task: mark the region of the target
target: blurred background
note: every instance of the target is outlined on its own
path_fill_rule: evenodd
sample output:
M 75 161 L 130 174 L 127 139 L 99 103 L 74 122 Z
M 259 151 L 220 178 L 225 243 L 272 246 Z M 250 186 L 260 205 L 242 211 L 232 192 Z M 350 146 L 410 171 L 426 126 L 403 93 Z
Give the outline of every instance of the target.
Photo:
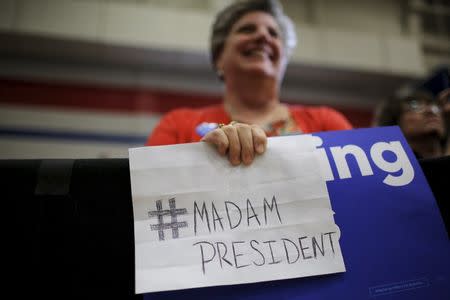
M 111 158 L 128 156 L 128 148 L 142 145 L 163 113 L 181 106 L 196 107 L 220 102 L 222 86 L 212 71 L 208 52 L 209 30 L 215 14 L 231 0 L 0 0 L 0 159 L 21 158 Z M 395 90 L 406 83 L 420 81 L 432 75 L 437 69 L 450 65 L 450 0 L 281 0 L 286 12 L 295 21 L 298 38 L 298 45 L 289 64 L 282 88 L 282 100 L 287 103 L 331 106 L 345 114 L 355 127 L 370 127 L 375 107 Z

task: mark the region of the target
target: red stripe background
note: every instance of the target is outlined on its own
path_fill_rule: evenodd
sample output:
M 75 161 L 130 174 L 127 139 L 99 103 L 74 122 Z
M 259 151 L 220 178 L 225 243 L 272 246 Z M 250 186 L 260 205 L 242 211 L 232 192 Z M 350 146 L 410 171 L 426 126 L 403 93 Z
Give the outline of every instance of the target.
M 82 110 L 133 113 L 156 113 L 161 114 L 178 107 L 200 107 L 221 102 L 220 96 L 209 95 L 192 92 L 171 91 L 147 88 L 128 88 L 99 86 L 65 83 L 41 82 L 10 79 L 0 79 L 0 103 L 19 105 L 60 108 L 78 109 Z M 356 127 L 369 127 L 373 115 L 371 111 L 355 108 L 337 107 L 350 121 Z

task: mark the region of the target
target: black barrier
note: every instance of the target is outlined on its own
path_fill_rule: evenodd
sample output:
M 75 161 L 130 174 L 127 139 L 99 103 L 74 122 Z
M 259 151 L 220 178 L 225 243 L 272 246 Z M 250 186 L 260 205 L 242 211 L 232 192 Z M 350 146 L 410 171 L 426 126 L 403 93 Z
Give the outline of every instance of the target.
M 2 185 L 6 192 L 2 202 L 14 206 L 14 218 L 11 243 L 5 243 L 11 253 L 7 258 L 12 265 L 12 271 L 7 274 L 8 279 L 7 294 L 12 294 L 14 298 L 47 299 L 51 298 L 74 299 L 142 299 L 142 295 L 134 295 L 134 241 L 133 218 L 128 159 L 94 159 L 90 160 L 0 160 L 1 179 Z M 449 210 L 450 156 L 445 158 L 421 160 L 420 163 L 436 199 L 449 233 Z M 10 215 L 8 210 L 3 214 Z

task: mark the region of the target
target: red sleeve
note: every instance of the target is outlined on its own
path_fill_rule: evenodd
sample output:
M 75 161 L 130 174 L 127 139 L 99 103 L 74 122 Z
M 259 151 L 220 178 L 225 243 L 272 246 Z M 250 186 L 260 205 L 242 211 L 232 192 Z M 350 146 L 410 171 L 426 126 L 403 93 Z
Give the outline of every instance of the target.
M 160 121 L 149 136 L 145 145 L 148 146 L 167 145 L 174 144 L 178 144 L 178 135 L 177 124 L 179 119 L 177 116 L 177 112 L 173 111 L 168 113 L 162 117 Z
M 323 123 L 324 128 L 323 129 L 324 131 L 343 130 L 352 129 L 353 127 L 343 114 L 331 108 L 327 107 L 321 107 L 321 112 Z

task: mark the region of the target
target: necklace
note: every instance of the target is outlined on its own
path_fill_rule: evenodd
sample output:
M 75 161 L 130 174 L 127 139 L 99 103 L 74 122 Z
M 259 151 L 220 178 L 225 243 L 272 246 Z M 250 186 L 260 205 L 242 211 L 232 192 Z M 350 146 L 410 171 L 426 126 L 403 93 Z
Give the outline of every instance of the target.
M 260 113 L 253 111 L 249 110 L 245 113 L 249 116 L 238 115 L 240 114 L 235 111 L 229 104 L 225 102 L 224 105 L 225 110 L 229 116 L 230 120 L 242 123 L 251 124 L 257 124 L 264 127 L 264 124 L 268 124 L 280 121 L 290 119 L 290 113 L 288 108 L 286 105 L 279 103 L 275 108 L 270 111 L 266 112 L 260 112 Z
M 292 116 L 290 111 L 288 107 L 284 104 L 280 104 L 275 110 L 277 110 L 271 114 L 273 115 L 263 119 L 264 120 L 256 123 L 256 124 L 260 125 L 262 129 L 266 132 L 267 136 L 277 136 L 295 134 L 301 134 L 302 132 L 295 120 Z M 233 111 L 230 106 L 225 103 L 225 110 L 229 116 L 231 121 L 248 124 L 253 123 L 240 118 L 232 117 L 237 115 Z

